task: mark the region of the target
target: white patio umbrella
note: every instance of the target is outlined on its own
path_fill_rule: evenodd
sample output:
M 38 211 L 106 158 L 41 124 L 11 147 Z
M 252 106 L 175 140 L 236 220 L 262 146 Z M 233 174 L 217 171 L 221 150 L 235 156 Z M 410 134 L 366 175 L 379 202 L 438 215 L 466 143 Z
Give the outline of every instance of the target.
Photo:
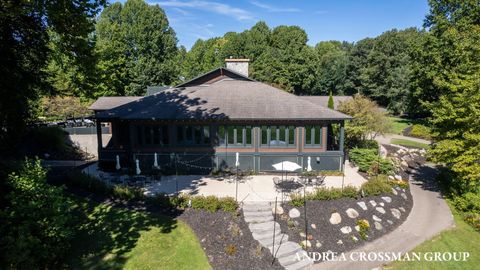
M 139 164 L 139 160 L 137 158 L 135 162 L 136 162 L 136 173 L 137 175 L 141 174 L 141 172 Z
M 238 167 L 239 167 L 240 163 L 239 162 L 239 154 L 240 153 L 236 152 L 236 157 L 235 166 Z
M 160 167 L 158 165 L 157 153 L 154 153 L 154 162 L 153 166 L 156 168 Z
M 116 167 L 115 165 L 116 170 L 120 170 L 121 168 L 119 155 L 116 155 Z
M 309 156 L 307 160 L 307 170 L 308 172 L 312 171 L 311 162 L 311 157 Z
M 281 171 L 282 171 L 282 181 L 283 179 L 283 172 L 285 172 L 285 176 L 287 179 L 287 172 L 292 172 L 302 168 L 302 166 L 301 166 L 296 163 L 289 161 L 283 161 L 272 165 L 276 170 Z
M 292 172 L 302 168 L 301 166 L 296 163 L 289 161 L 283 161 L 272 165 L 276 170 L 283 171 L 288 171 Z

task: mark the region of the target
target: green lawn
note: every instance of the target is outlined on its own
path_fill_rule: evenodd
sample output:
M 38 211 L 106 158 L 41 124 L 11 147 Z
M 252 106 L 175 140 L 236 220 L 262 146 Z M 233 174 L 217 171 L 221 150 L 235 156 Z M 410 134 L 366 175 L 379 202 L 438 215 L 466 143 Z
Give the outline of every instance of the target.
M 419 148 L 428 149 L 431 147 L 427 144 L 426 144 L 414 141 L 404 139 L 400 139 L 392 138 L 390 142 L 391 144 L 395 144 L 404 146 L 409 147 L 414 147 Z
M 414 121 L 409 119 L 397 117 L 389 117 L 390 121 L 391 121 L 392 133 L 401 135 L 403 130 L 408 127 L 414 124 Z
M 132 210 L 89 202 L 82 199 L 76 199 L 78 206 L 77 212 L 79 219 L 79 235 L 72 243 L 73 249 L 67 260 L 67 268 L 80 269 L 171 269 L 211 269 L 208 260 L 192 230 L 182 221 L 163 216 L 140 211 Z
M 384 269 L 404 270 L 411 269 L 434 269 L 438 270 L 449 269 L 460 269 L 464 270 L 471 269 L 479 269 L 480 263 L 480 253 L 478 251 L 480 240 L 480 233 L 476 231 L 462 219 L 462 218 L 451 205 L 451 207 L 456 223 L 456 227 L 452 229 L 443 232 L 437 236 L 427 241 L 416 247 L 413 251 L 418 252 L 469 252 L 471 257 L 465 262 L 457 262 L 453 261 L 447 262 L 430 262 L 426 261 L 404 262 L 394 262 Z

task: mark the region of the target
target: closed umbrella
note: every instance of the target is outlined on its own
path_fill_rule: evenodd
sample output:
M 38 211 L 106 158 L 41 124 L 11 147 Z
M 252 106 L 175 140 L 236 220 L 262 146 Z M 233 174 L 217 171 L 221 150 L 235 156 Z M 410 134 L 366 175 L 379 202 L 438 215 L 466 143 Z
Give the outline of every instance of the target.
M 239 154 L 237 151 L 236 156 L 235 166 L 238 167 L 239 167 L 240 163 L 239 165 Z
M 153 166 L 156 168 L 160 167 L 158 165 L 157 153 L 154 153 L 154 162 Z
M 312 171 L 311 162 L 311 157 L 309 156 L 307 160 L 307 170 L 308 172 Z
M 116 170 L 120 170 L 121 168 L 119 155 L 116 155 L 116 167 L 115 165 Z
M 136 173 L 137 175 L 141 174 L 141 172 L 139 164 L 139 160 L 137 158 L 135 162 L 136 162 Z

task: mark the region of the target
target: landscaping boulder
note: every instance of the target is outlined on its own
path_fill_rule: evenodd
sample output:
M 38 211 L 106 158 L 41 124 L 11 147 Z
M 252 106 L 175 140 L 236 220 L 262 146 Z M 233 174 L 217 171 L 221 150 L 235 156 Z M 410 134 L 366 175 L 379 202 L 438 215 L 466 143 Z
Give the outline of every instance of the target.
M 292 218 L 296 218 L 300 217 L 300 211 L 298 209 L 294 208 L 292 208 L 289 212 L 289 217 Z
M 334 214 L 333 212 L 329 220 L 331 224 L 335 225 L 341 223 L 342 220 L 340 214 L 336 212 Z
M 346 211 L 348 217 L 353 218 L 351 219 L 356 218 L 360 215 L 359 214 L 356 210 L 352 208 L 348 208 Z

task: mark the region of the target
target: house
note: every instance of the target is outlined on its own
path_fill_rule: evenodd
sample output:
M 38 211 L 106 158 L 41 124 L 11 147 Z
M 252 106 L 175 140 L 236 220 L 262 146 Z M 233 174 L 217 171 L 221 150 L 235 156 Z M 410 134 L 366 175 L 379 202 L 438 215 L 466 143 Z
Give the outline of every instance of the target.
M 102 147 L 101 129 L 97 128 L 100 166 L 105 169 L 115 169 L 117 154 L 123 167 L 134 167 L 137 159 L 143 172 L 147 173 L 151 169 L 154 163 L 165 169 L 175 170 L 182 173 L 208 173 L 215 169 L 235 167 L 237 152 L 239 157 L 239 169 L 247 171 L 266 172 L 275 170 L 271 165 L 283 161 L 292 161 L 306 168 L 309 156 L 313 170 L 342 170 L 344 161 L 343 141 L 344 135 L 344 122 L 351 118 L 341 113 L 315 104 L 304 99 L 248 77 L 248 59 L 226 59 L 226 67 L 221 67 L 172 88 L 167 88 L 145 97 L 134 97 L 131 101 L 124 103 L 120 98 L 118 106 L 101 98 L 91 106 L 95 113 L 98 128 L 101 123 L 110 123 L 112 128 L 112 137 L 106 147 Z M 334 147 L 327 145 L 327 127 L 333 124 L 338 125 L 337 143 Z

